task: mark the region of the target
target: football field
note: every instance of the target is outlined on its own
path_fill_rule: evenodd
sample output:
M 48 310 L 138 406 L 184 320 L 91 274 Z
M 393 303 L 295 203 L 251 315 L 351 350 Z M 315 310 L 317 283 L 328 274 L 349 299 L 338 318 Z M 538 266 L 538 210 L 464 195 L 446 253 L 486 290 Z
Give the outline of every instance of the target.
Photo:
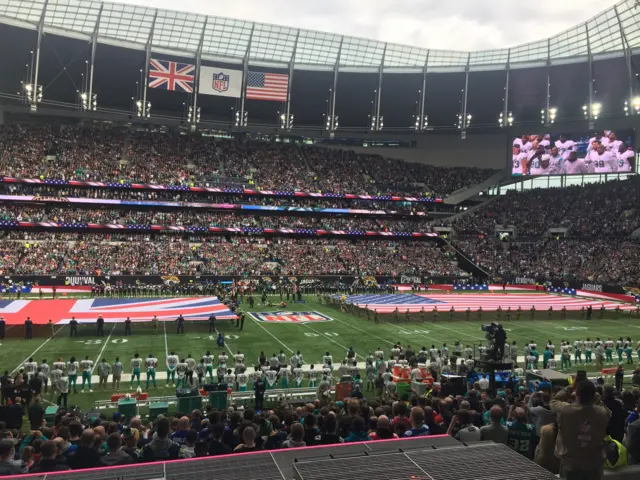
M 380 323 L 375 324 L 372 313 L 368 317 L 364 308 L 355 308 L 345 313 L 338 305 L 322 303 L 318 297 L 307 295 L 305 303 L 288 305 L 285 309 L 257 305 L 251 310 L 245 303 L 246 320 L 242 331 L 230 320 L 217 320 L 216 330 L 225 334 L 226 340 L 225 350 L 230 356 L 240 350 L 244 354 L 247 367 L 255 365 L 261 352 L 268 357 L 283 350 L 287 357 L 300 350 L 306 363 L 320 366 L 324 353 L 330 352 L 336 364 L 342 361 L 348 348 L 353 347 L 357 353 L 358 361 L 363 362 L 368 353 L 380 348 L 388 355 L 393 343 L 410 344 L 416 352 L 422 347 L 441 346 L 446 342 L 451 352 L 456 341 L 476 347 L 486 341 L 480 325 L 499 319 L 497 312 L 484 312 L 481 318 L 474 312 L 468 318 L 464 311 L 451 315 L 447 310 L 441 311 L 435 322 L 432 314 L 402 313 L 397 323 L 392 314 L 379 314 Z M 148 322 L 132 324 L 132 336 L 125 336 L 123 323 L 106 323 L 103 337 L 97 337 L 95 323 L 80 324 L 78 337 L 70 338 L 70 327 L 66 324 L 53 325 L 53 331 L 48 325 L 35 325 L 33 339 L 24 340 L 24 327 L 18 324 L 7 327 L 5 339 L 0 341 L 0 369 L 15 373 L 30 356 L 39 363 L 45 358 L 50 364 L 59 357 L 66 362 L 73 356 L 79 361 L 87 356 L 96 363 L 103 358 L 112 363 L 117 356 L 125 367 L 125 374 L 130 371 L 130 360 L 136 352 L 144 358 L 151 354 L 159 359 L 157 392 L 151 387 L 150 396 L 170 395 L 174 390 L 164 388 L 165 357 L 172 351 L 183 359 L 190 355 L 197 360 L 209 350 L 216 358 L 220 350 L 216 345 L 217 332 L 209 332 L 208 321 L 186 321 L 184 334 L 177 334 L 175 321 L 160 322 L 156 332 Z M 558 308 L 549 320 L 546 311 L 538 311 L 535 319 L 531 321 L 529 312 L 523 312 L 518 321 L 514 312 L 508 321 L 503 311 L 499 320 L 507 331 L 509 344 L 516 340 L 521 356 L 524 344 L 532 340 L 537 343 L 541 353 L 548 340 L 552 340 L 558 352 L 562 339 L 573 343 L 576 339 L 632 337 L 634 348 L 640 337 L 640 320 L 627 311 L 606 313 L 603 319 L 595 309 L 591 320 L 581 320 L 579 312 L 569 311 L 565 320 L 561 320 Z M 94 384 L 94 391 L 70 396 L 70 402 L 87 409 L 93 406 L 95 400 L 108 398 L 113 390 L 100 392 Z M 485 296 L 478 294 L 478 306 L 487 301 Z M 123 391 L 129 391 L 129 381 L 123 381 Z M 270 297 L 274 304 L 279 302 L 279 297 Z M 142 387 L 146 391 L 143 368 Z M 640 364 L 634 352 L 634 365 Z M 50 300 L 35 300 L 46 305 Z M 586 370 L 596 371 L 594 365 Z M 449 294 L 451 300 L 457 294 Z M 566 297 L 553 296 L 561 300 Z

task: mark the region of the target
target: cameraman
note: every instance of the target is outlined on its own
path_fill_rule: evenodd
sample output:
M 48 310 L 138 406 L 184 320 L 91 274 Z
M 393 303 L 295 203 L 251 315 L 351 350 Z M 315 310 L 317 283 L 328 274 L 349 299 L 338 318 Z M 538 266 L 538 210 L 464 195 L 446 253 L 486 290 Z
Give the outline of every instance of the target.
M 506 333 L 501 324 L 498 324 L 495 330 L 494 334 L 495 352 L 496 360 L 501 360 L 504 356 L 504 349 L 506 341 Z

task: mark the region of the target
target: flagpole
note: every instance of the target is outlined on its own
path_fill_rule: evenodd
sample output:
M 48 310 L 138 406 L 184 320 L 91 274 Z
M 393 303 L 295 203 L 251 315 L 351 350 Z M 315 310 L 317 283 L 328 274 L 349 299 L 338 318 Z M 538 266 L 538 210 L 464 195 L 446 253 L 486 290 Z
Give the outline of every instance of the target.
M 287 85 L 287 97 L 285 126 L 286 130 L 291 130 L 292 124 L 290 115 L 291 97 L 291 92 L 294 69 L 295 58 L 296 54 L 300 31 L 298 30 L 293 48 L 290 62 L 289 67 L 289 75 Z
M 196 68 L 194 76 L 193 101 L 193 108 L 192 115 L 190 119 L 191 125 L 191 129 L 193 132 L 196 128 L 199 121 L 198 109 L 197 104 L 199 89 L 200 76 L 201 68 L 201 61 L 204 36 L 206 30 L 208 17 L 206 17 L 204 22 L 199 44 L 198 49 L 196 55 Z
M 246 90 L 248 71 L 248 66 L 249 58 L 255 26 L 255 23 L 253 23 L 243 63 L 243 76 L 241 94 L 241 105 L 239 122 L 241 126 L 245 127 L 244 118 L 245 106 Z
M 149 65 L 151 58 L 151 46 L 153 39 L 157 16 L 157 9 L 154 14 L 153 20 L 149 35 L 148 41 L 146 47 L 145 53 L 145 57 L 144 78 L 141 87 L 143 91 L 142 116 L 144 118 L 146 118 L 148 114 L 147 103 L 147 91 L 149 71 Z

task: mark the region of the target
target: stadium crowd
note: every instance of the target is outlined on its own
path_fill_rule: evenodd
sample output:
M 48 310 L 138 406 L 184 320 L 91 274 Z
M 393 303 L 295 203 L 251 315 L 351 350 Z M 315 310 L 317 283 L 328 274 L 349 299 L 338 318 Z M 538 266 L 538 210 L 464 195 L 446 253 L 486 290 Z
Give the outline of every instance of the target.
M 13 183 L 0 183 L 0 194 L 9 195 L 31 195 L 52 198 L 74 197 L 79 198 L 126 200 L 141 201 L 157 201 L 190 202 L 204 204 L 243 204 L 314 209 L 323 208 L 361 209 L 361 210 L 394 212 L 405 215 L 427 214 L 428 210 L 428 204 L 417 202 L 401 202 L 339 199 L 335 198 L 316 198 L 256 196 L 244 196 L 228 194 L 219 194 L 204 192 L 188 192 L 164 190 L 144 190 L 93 188 L 84 188 Z M 454 210 L 453 206 L 448 206 L 441 203 L 438 206 L 439 211 Z
M 563 188 L 535 189 L 518 192 L 511 192 L 455 220 L 453 227 L 459 234 L 473 234 L 494 235 L 495 225 L 512 225 L 516 227 L 518 236 L 543 236 L 550 227 L 565 227 L 569 229 L 569 235 L 579 237 L 619 237 L 628 236 L 636 229 L 640 227 L 640 216 L 636 210 L 640 203 L 640 179 L 633 177 L 631 179 Z
M 135 182 L 172 185 L 189 185 L 199 178 L 205 179 L 205 183 L 232 184 L 242 183 L 270 190 L 302 191 L 365 194 L 399 194 L 424 195 L 436 192 L 441 195 L 485 179 L 495 171 L 489 169 L 461 168 L 440 168 L 359 154 L 346 150 L 269 143 L 244 139 L 225 140 L 208 137 L 177 135 L 163 130 L 129 131 L 116 127 L 97 128 L 86 126 L 36 126 L 5 124 L 0 127 L 0 173 L 5 176 L 112 182 Z M 54 160 L 47 160 L 44 154 L 51 155 Z
M 303 371 L 301 354 L 257 358 L 256 374 L 246 375 L 242 352 L 234 356 L 235 368 L 228 370 L 225 350 L 219 355 L 218 381 L 227 385 L 237 385 L 254 392 L 255 408 L 233 405 L 221 411 L 208 404 L 205 409 L 159 416 L 152 422 L 143 422 L 141 417 L 127 418 L 119 413 L 92 419 L 73 408 L 66 409 L 66 399 L 79 369 L 91 369 L 93 361 L 83 360 L 39 365 L 30 358 L 13 378 L 6 371 L 2 381 L 4 403 L 11 403 L 10 425 L 0 422 L 0 475 L 51 472 L 253 452 L 447 434 L 464 443 L 491 441 L 505 445 L 562 478 L 601 478 L 604 468 L 640 462 L 640 390 L 582 380 L 563 388 L 540 382 L 529 391 L 524 378 L 492 393 L 487 377 L 475 374 L 473 360 L 458 361 L 459 348 L 451 355 L 447 348 L 415 351 L 409 346 L 394 345 L 387 362 L 384 350 L 369 353 L 363 375 L 351 348 L 337 370 L 342 376 L 352 374 L 351 396 L 336 402 L 331 394 L 333 357 L 327 351 L 321 368 Z M 264 405 L 266 390 L 281 382 L 283 388 L 308 380 L 310 389 L 316 388 L 317 400 L 295 408 L 286 404 Z M 430 365 L 430 374 L 437 383 L 425 395 L 413 391 L 399 394 L 391 373 L 391 363 L 398 364 L 410 364 L 412 378 L 423 378 L 419 363 Z M 180 373 L 178 382 L 189 382 L 184 372 L 197 373 L 199 381 L 208 377 L 213 384 L 213 358 L 208 353 L 200 362 L 167 358 L 167 369 L 175 368 Z M 49 393 L 43 382 L 43 365 L 55 377 L 50 390 L 65 400 L 51 425 L 46 424 L 42 399 Z M 466 378 L 465 392 L 456 392 L 442 373 L 456 371 Z M 107 380 L 113 367 L 119 379 L 124 366 L 116 359 L 112 366 L 104 360 L 98 364 L 98 373 Z M 136 355 L 131 361 L 134 375 L 144 365 L 155 373 L 157 359 L 150 356 L 143 360 Z M 640 386 L 640 368 L 631 380 L 635 387 Z M 26 415 L 29 434 L 22 430 Z
M 455 246 L 482 268 L 494 275 L 552 279 L 574 279 L 587 280 L 597 283 L 608 283 L 631 286 L 637 284 L 640 277 L 640 242 L 630 238 L 616 242 L 616 248 L 612 251 L 610 239 L 604 238 L 582 239 L 577 238 L 559 239 L 551 237 L 544 240 L 528 241 L 501 242 L 493 237 L 484 238 L 468 238 L 457 240 Z
M 197 244 L 185 239 L 168 235 L 155 236 L 148 241 L 130 237 L 132 241 L 116 241 L 114 237 L 97 234 L 88 235 L 70 234 L 49 235 L 41 233 L 10 232 L 0 244 L 0 274 L 46 274 L 63 273 L 80 275 L 109 274 L 173 274 L 255 275 L 262 274 L 307 275 L 335 274 L 360 275 L 461 275 L 465 273 L 457 266 L 455 258 L 449 256 L 434 244 L 416 241 L 391 242 L 302 239 L 272 239 L 239 237 L 229 241 L 222 237 L 208 237 L 205 243 Z M 10 238 L 22 240 L 5 241 Z
M 125 209 L 108 209 L 68 208 L 49 205 L 45 207 L 13 203 L 0 204 L 0 221 L 50 222 L 74 224 L 97 223 L 101 224 L 146 225 L 203 226 L 226 227 L 286 228 L 374 231 L 417 232 L 427 232 L 432 230 L 423 217 L 410 217 L 406 219 L 368 218 L 353 216 L 292 216 L 252 215 L 202 210 L 184 210 L 165 212 L 154 209 L 137 210 Z

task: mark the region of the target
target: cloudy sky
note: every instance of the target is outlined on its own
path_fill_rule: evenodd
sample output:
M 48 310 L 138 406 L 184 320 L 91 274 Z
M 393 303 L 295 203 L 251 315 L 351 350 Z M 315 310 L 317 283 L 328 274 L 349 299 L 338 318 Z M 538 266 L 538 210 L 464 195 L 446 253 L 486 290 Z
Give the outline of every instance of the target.
M 615 0 L 537 0 L 529 3 L 512 0 L 253 0 L 235 0 L 224 2 L 200 0 L 116 0 L 126 3 L 222 16 L 357 36 L 410 45 L 442 49 L 469 50 L 505 47 L 540 39 L 560 32 L 590 18 L 614 4 Z

